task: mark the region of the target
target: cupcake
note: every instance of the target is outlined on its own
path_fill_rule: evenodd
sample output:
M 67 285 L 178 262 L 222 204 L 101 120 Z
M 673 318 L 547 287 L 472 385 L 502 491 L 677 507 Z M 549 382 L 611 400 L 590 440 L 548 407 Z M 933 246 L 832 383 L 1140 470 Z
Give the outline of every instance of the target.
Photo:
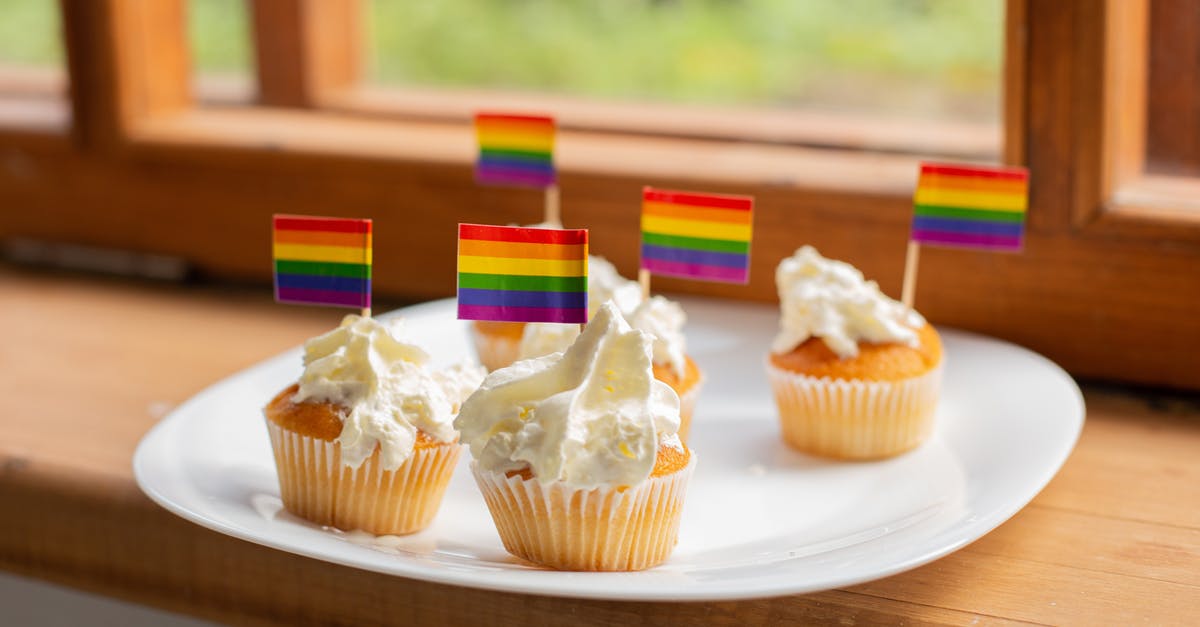
M 603 305 L 578 339 L 565 351 L 519 362 L 490 374 L 479 389 L 465 401 L 455 423 L 474 458 L 471 467 L 507 551 L 530 562 L 562 570 L 621 571 L 646 569 L 664 561 L 675 546 L 686 487 L 696 459 L 678 438 L 679 400 L 672 388 L 652 377 L 651 338 L 627 324 L 613 303 Z
M 766 369 L 779 410 L 783 439 L 790 446 L 802 452 L 842 459 L 873 459 L 897 455 L 921 444 L 932 431 L 941 378 L 942 348 L 938 334 L 916 311 L 882 294 L 874 281 L 866 281 L 861 272 L 847 263 L 823 258 L 813 247 L 805 246 L 777 266 L 776 279 L 781 305 L 781 330 L 773 342 Z
M 430 357 L 421 349 L 400 339 L 401 321 L 388 325 L 367 317 L 348 315 L 338 328 L 304 343 L 304 371 L 298 382 L 279 393 L 264 409 L 279 476 L 283 505 L 289 512 L 321 525 L 376 534 L 408 534 L 426 528 L 436 513 L 461 450 L 452 421 L 463 399 L 482 381 L 485 373 L 480 365 L 463 363 L 439 371 L 429 366 Z
M 476 321 L 471 324 L 471 336 L 481 363 L 490 370 L 495 370 L 509 365 L 524 355 L 528 357 L 544 355 L 561 350 L 570 344 L 578 334 L 578 326 L 549 323 L 523 323 Z M 611 299 L 626 316 L 641 302 L 640 286 L 635 282 L 621 277 L 614 266 L 602 257 L 588 256 L 588 290 L 589 318 L 594 315 L 599 306 Z

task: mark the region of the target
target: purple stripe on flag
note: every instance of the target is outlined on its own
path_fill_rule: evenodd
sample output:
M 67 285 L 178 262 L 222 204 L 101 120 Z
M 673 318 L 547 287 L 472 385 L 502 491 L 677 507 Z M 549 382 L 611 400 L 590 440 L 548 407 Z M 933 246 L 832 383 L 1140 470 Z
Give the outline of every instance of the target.
M 465 320 L 476 320 L 518 322 L 547 322 L 570 323 L 587 323 L 588 310 L 584 308 L 546 308 L 468 305 L 460 303 L 458 307 L 458 319 Z
M 516 290 L 465 288 L 460 287 L 458 291 L 459 304 L 487 306 L 533 308 L 587 308 L 588 292 L 522 291 Z
M 555 184 L 556 180 L 555 172 L 536 169 L 508 168 L 503 168 L 478 164 L 475 173 L 476 181 L 481 184 L 490 185 L 508 185 L 538 187 L 547 187 Z
M 965 235 L 977 235 L 1019 237 L 1023 232 L 1025 226 L 1021 223 L 998 222 L 979 219 L 962 219 L 915 215 L 912 228 L 917 231 L 928 232 L 958 233 Z
M 708 265 L 669 261 L 647 258 L 643 258 L 640 265 L 654 274 L 710 281 L 744 284 L 748 282 L 749 268 L 732 268 Z
M 1006 236 L 971 234 L 956 233 L 941 231 L 919 230 L 912 230 L 911 240 L 924 245 L 928 245 L 1008 251 L 1016 252 L 1022 250 L 1023 240 L 1022 236 Z
M 749 263 L 749 255 L 745 253 L 731 253 L 697 250 L 693 249 L 642 243 L 642 258 L 671 262 L 678 262 L 690 264 L 742 269 L 746 268 Z
M 370 288 L 365 292 L 282 287 L 276 286 L 276 302 L 293 303 L 300 303 L 335 306 L 364 307 L 371 307 Z

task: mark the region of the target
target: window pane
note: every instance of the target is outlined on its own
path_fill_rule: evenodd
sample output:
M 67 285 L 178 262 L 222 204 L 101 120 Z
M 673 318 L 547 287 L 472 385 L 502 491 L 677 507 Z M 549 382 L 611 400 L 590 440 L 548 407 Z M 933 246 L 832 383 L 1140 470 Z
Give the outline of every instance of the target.
M 249 28 L 249 12 L 245 0 L 190 0 L 187 15 L 189 36 L 191 43 L 198 99 L 202 101 L 244 101 L 249 99 L 253 89 L 253 80 Z
M 371 79 L 379 83 L 412 87 L 482 88 L 583 96 L 597 99 L 816 110 L 995 123 L 999 117 L 1003 27 L 1003 0 L 610 0 L 441 0 L 437 2 L 370 0 Z
M 47 0 L 0 0 L 0 130 L 19 129 L 23 131 L 61 133 L 69 126 L 70 112 L 66 96 L 67 76 L 58 2 Z
M 0 4 L 0 65 L 10 66 L 15 65 L 59 68 L 63 61 L 63 50 L 57 3 L 49 0 L 3 0 Z

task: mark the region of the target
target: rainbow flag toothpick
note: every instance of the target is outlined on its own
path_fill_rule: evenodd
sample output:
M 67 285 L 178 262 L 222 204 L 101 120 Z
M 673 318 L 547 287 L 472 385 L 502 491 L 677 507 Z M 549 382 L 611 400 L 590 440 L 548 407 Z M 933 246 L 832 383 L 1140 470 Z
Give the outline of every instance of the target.
M 641 268 L 654 274 L 710 281 L 744 284 L 748 282 L 754 198 L 746 196 L 706 194 L 661 190 L 647 187 L 643 190 Z
M 286 215 L 275 215 L 273 219 L 273 246 L 275 297 L 278 302 L 371 308 L 372 220 Z
M 478 113 L 475 117 L 475 127 L 479 148 L 479 153 L 476 165 L 476 180 L 481 184 L 522 186 L 546 188 L 556 184 L 556 172 L 553 160 L 553 153 L 555 137 L 555 121 L 552 117 L 485 113 Z
M 588 250 L 588 231 L 584 229 L 554 229 L 460 224 L 458 250 L 458 319 L 518 322 L 586 323 L 588 318 L 587 258 Z
M 1028 199 L 1028 172 L 1025 168 L 963 166 L 922 163 L 914 201 L 914 216 L 910 240 L 920 244 L 1019 252 L 1023 245 L 1024 224 Z

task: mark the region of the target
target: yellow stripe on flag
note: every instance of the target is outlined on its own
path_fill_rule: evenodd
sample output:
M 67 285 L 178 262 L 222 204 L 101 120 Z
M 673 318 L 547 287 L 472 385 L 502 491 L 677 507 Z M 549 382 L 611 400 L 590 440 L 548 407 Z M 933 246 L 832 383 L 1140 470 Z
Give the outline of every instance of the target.
M 568 277 L 584 276 L 587 269 L 586 260 L 526 259 L 495 257 L 471 256 L 461 255 L 458 259 L 458 273 L 500 274 L 529 276 L 545 276 Z
M 273 259 L 282 260 L 344 263 L 369 264 L 373 261 L 371 248 L 290 244 L 277 243 L 273 245 Z
M 1027 197 L 1022 194 L 1002 194 L 958 190 L 919 188 L 916 193 L 914 200 L 915 204 L 961 208 L 1016 212 L 1025 212 L 1027 205 Z
M 484 148 L 502 150 L 518 150 L 538 152 L 551 152 L 554 144 L 554 138 L 552 134 L 528 134 L 491 131 L 480 129 L 477 135 L 479 145 Z
M 750 224 L 742 225 L 719 222 L 702 221 L 667 218 L 651 215 L 643 215 L 641 224 L 644 232 L 690 237 L 736 241 L 750 241 L 752 229 Z

